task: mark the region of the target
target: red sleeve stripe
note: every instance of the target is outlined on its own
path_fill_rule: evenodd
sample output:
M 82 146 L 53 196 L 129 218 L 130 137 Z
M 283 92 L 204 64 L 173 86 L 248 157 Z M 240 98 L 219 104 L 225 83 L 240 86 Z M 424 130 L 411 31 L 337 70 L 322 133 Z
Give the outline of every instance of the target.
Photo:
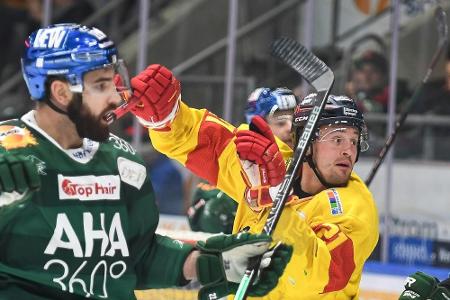
M 188 154 L 186 162 L 186 166 L 197 175 L 209 181 L 210 184 L 216 185 L 218 180 L 219 166 L 218 161 L 222 152 L 234 136 L 234 132 L 229 130 L 230 128 L 225 127 L 226 123 L 216 116 L 210 113 L 206 113 L 202 122 L 198 134 L 198 143 L 193 151 Z
M 352 241 L 348 238 L 346 241 L 330 251 L 331 259 L 329 269 L 329 280 L 323 291 L 324 293 L 341 290 L 347 285 L 349 281 L 351 276 L 355 269 L 354 256 L 354 250 Z
M 328 272 L 329 278 L 328 282 L 323 291 L 323 293 L 331 292 L 341 290 L 347 285 L 355 269 L 354 256 L 354 249 L 352 240 L 340 230 L 338 225 L 330 223 L 316 225 L 313 229 L 316 234 L 316 236 L 324 241 L 330 253 L 330 263 Z

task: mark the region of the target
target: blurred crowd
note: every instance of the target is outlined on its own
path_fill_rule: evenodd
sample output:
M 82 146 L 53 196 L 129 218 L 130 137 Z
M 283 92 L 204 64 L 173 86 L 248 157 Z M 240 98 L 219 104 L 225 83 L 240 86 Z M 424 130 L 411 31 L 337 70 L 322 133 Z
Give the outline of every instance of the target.
M 345 86 L 345 93 L 349 96 L 357 100 L 361 109 L 366 112 L 387 112 L 389 96 L 389 62 L 383 54 L 372 50 L 368 50 L 355 60 L 352 64 L 349 78 Z M 421 96 L 422 100 L 414 107 L 412 113 L 430 113 L 444 115 L 450 114 L 450 102 L 448 101 L 450 94 L 450 52 L 449 50 L 444 60 L 445 76 L 429 81 L 424 87 L 424 91 Z M 396 96 L 397 110 L 400 110 L 407 101 L 411 98 L 412 94 L 411 88 L 406 80 L 398 79 L 396 88 L 397 92 Z
M 369 117 L 371 113 L 386 113 L 388 109 L 389 91 L 389 70 L 390 64 L 383 51 L 367 50 L 353 58 L 348 70 L 343 73 L 348 74 L 344 89 L 344 93 L 354 99 L 358 105 Z M 43 1 L 35 0 L 0 0 L 0 38 L 4 45 L 9 46 L 0 48 L 0 85 L 12 76 L 16 74 L 20 68 L 19 53 L 27 34 L 38 28 L 43 21 Z M 160 204 L 162 212 L 184 214 L 188 207 L 192 193 L 192 186 L 196 185 L 197 181 L 192 182 L 192 176 L 180 172 L 180 167 L 161 155 L 153 155 L 148 161 L 152 171 L 151 177 L 155 185 L 157 200 L 164 197 L 168 190 L 172 193 L 170 198 L 175 200 L 171 203 Z M 423 93 L 411 112 L 413 114 L 428 114 L 450 116 L 450 50 L 440 64 L 436 68 L 438 74 L 445 70 L 444 76 L 439 76 L 429 82 L 424 86 Z M 91 1 L 87 0 L 52 0 L 52 23 L 69 22 L 81 23 L 96 10 Z M 404 146 L 396 151 L 403 157 L 410 157 L 419 156 L 420 147 L 422 142 L 416 138 L 417 134 L 425 134 L 420 126 L 406 126 L 403 135 L 399 138 Z M 396 98 L 398 112 L 410 100 L 415 87 L 400 77 L 397 81 Z M 369 118 L 369 129 L 371 136 L 371 150 L 368 155 L 375 155 L 385 140 L 385 123 L 380 126 L 371 126 Z M 9 97 L 4 96 L 0 111 L 2 118 L 17 117 L 21 110 L 19 103 Z M 445 138 L 450 132 L 449 127 L 433 127 L 433 135 L 436 140 L 442 137 L 441 145 L 447 143 Z M 295 77 L 290 87 L 288 82 L 284 83 L 300 97 L 305 94 L 303 87 Z M 437 147 L 433 154 L 435 159 L 447 159 L 449 155 L 446 147 Z M 131 141 L 132 134 L 129 132 L 132 125 L 128 124 L 122 128 Z M 8 108 L 8 100 L 15 109 L 10 115 Z M 171 189 L 166 186 L 181 186 L 177 189 Z M 20 94 L 19 89 L 14 89 L 14 94 Z M 266 82 L 257 82 L 257 85 L 266 85 Z M 23 101 L 25 105 L 31 105 L 30 102 Z M 335 61 L 343 57 L 334 57 Z M 252 72 L 257 73 L 253 65 Z M 144 132 L 142 139 L 147 139 Z
M 17 72 L 20 66 L 20 62 L 17 58 L 23 47 L 23 43 L 29 33 L 39 28 L 43 21 L 43 1 L 35 0 L 0 0 L 0 35 L 3 45 L 8 45 L 8 47 L 2 47 L 0 58 L 0 79 L 5 79 Z M 94 8 L 88 0 L 52 0 L 52 7 L 54 19 L 51 21 L 55 23 L 65 22 L 63 23 L 73 22 L 77 23 L 81 22 L 94 11 Z

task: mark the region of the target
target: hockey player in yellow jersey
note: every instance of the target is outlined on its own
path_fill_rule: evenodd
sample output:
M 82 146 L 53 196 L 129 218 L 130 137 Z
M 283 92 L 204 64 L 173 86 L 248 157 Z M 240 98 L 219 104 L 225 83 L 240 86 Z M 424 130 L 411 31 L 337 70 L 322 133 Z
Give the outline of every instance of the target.
M 358 299 L 360 282 L 364 263 L 370 255 L 378 240 L 378 216 L 374 200 L 366 185 L 352 170 L 360 152 L 367 148 L 365 122 L 353 100 L 343 96 L 330 96 L 304 163 L 293 189 L 293 193 L 285 207 L 273 235 L 275 241 L 280 240 L 294 246 L 294 253 L 277 287 L 262 299 Z M 133 95 L 139 104 L 133 106 L 132 112 L 144 126 L 148 127 L 152 144 L 157 150 L 178 161 L 195 173 L 215 185 L 234 199 L 240 199 L 232 232 L 262 232 L 274 196 L 285 172 L 285 163 L 292 155 L 292 150 L 273 135 L 265 122 L 259 116 L 253 119 L 249 130 L 239 130 L 205 109 L 199 110 L 187 106 L 176 93 L 166 93 L 174 87 L 179 88 L 179 83 L 166 81 L 155 70 L 166 69 L 157 65 L 152 65 L 132 79 Z M 294 116 L 294 136 L 299 136 L 315 101 L 315 95 L 311 94 L 297 106 Z

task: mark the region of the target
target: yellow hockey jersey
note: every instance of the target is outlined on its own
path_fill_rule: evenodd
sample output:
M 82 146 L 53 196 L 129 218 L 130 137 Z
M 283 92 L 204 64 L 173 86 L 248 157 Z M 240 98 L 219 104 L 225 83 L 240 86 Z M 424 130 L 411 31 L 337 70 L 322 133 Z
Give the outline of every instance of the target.
M 375 247 L 378 240 L 378 217 L 376 205 L 365 183 L 353 172 L 347 187 L 327 189 L 309 198 L 295 198 L 286 205 L 273 235 L 274 240 L 280 240 L 294 246 L 294 253 L 277 287 L 262 299 L 357 299 L 358 295 L 363 265 Z M 153 145 L 157 150 L 178 161 L 199 176 L 207 180 L 239 202 L 233 232 L 244 230 L 257 233 L 262 231 L 269 212 L 267 208 L 258 213 L 251 210 L 244 199 L 245 184 L 240 174 L 241 167 L 234 142 L 236 128 L 208 111 L 194 109 L 181 102 L 179 111 L 169 129 L 162 131 L 150 130 L 150 137 Z M 276 139 L 285 160 L 292 156 L 292 150 L 278 139 Z

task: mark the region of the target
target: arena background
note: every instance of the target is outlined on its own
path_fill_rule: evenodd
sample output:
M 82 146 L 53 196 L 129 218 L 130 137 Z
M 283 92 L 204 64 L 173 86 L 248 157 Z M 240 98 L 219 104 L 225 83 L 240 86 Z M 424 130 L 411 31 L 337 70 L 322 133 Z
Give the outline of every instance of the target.
M 365 107 L 370 137 L 371 150 L 362 154 L 356 170 L 363 178 L 367 176 L 399 111 L 419 84 L 437 47 L 437 36 L 433 13 L 438 4 L 449 14 L 450 1 L 426 0 L 383 1 L 339 0 L 138 0 L 54 0 L 38 1 L 2 0 L 0 4 L 0 37 L 4 46 L 0 48 L 0 119 L 18 117 L 32 106 L 20 73 L 20 50 L 28 32 L 40 25 L 59 22 L 76 22 L 99 27 L 118 43 L 120 53 L 127 63 L 132 76 L 151 63 L 161 63 L 172 69 L 182 83 L 182 97 L 189 105 L 199 108 L 205 107 L 236 125 L 244 121 L 243 111 L 248 94 L 257 86 L 286 86 L 304 95 L 309 89 L 299 76 L 270 56 L 269 45 L 276 37 L 285 36 L 295 38 L 309 48 L 332 68 L 337 78 L 332 93 L 348 93 L 353 80 L 355 64 L 372 52 L 384 59 L 379 62 L 386 77 L 386 85 L 395 96 L 387 96 L 388 104 L 371 103 L 360 94 L 354 96 Z M 445 52 L 436 66 L 431 78 L 389 155 L 370 186 L 378 205 L 381 223 L 380 242 L 364 273 L 362 287 L 364 299 L 397 299 L 406 275 L 416 270 L 422 270 L 444 279 L 450 270 L 450 71 L 450 57 Z M 113 125 L 113 132 L 130 140 L 147 161 L 162 214 L 160 231 L 194 240 L 205 236 L 184 232 L 188 229 L 185 213 L 196 180 L 186 171 L 153 150 L 145 133 L 128 115 Z M 163 299 L 190 297 L 183 292 L 181 296 L 158 294 Z M 144 293 L 142 299 L 154 297 Z

